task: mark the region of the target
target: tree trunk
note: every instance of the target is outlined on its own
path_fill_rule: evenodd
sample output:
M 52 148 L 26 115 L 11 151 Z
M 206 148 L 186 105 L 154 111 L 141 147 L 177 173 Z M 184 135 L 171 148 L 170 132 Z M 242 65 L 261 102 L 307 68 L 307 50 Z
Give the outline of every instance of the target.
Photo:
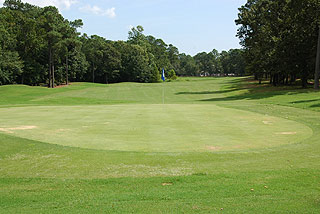
M 52 63 L 52 88 L 56 87 L 54 85 L 55 81 L 54 74 L 54 63 Z
M 92 71 L 92 82 L 94 83 L 95 78 L 94 71 L 94 64 L 93 62 Z
M 306 78 L 302 78 L 302 88 L 307 88 L 307 79 Z
M 279 79 L 279 74 L 274 74 L 273 77 L 273 86 L 277 86 Z
M 319 88 L 319 84 L 320 68 L 320 26 L 319 24 L 319 28 L 318 43 L 317 50 L 316 63 L 315 74 L 314 83 L 314 87 L 317 91 Z
M 302 78 L 301 77 L 302 83 L 302 88 L 307 88 L 307 81 L 308 79 L 306 74 L 305 73 L 304 71 Z
M 290 79 L 290 83 L 294 83 L 296 80 L 296 75 L 294 74 L 292 74 Z
M 66 59 L 66 85 L 68 85 L 68 54 L 67 52 Z
M 52 74 L 51 76 L 52 70 L 52 51 L 50 47 L 49 49 L 49 65 L 48 80 L 49 78 L 48 86 L 49 88 L 53 87 L 51 86 L 52 80 Z

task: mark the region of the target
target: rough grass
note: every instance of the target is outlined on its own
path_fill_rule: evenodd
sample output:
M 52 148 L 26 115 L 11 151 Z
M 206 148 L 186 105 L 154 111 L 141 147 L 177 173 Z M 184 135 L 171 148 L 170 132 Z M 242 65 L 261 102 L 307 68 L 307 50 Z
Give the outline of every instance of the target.
M 186 120 L 196 107 L 202 113 L 212 108 L 212 114 L 205 115 L 201 122 L 211 124 L 215 119 L 214 114 L 228 115 L 228 108 L 231 115 L 257 118 L 260 124 L 267 127 L 271 124 L 264 124 L 261 118 L 269 117 L 286 122 L 279 129 L 286 125 L 298 126 L 297 131 L 290 129 L 278 132 L 299 132 L 306 126 L 305 137 L 293 137 L 289 144 L 281 143 L 268 147 L 265 143 L 262 147 L 215 151 L 183 151 L 178 152 L 138 151 L 113 151 L 94 148 L 90 149 L 74 147 L 76 143 L 59 145 L 48 144 L 43 133 L 40 140 L 36 133 L 23 136 L 23 133 L 36 130 L 13 130 L 14 134 L 1 132 L 0 137 L 0 213 L 167 213 L 318 213 L 320 209 L 320 152 L 320 110 L 319 92 L 286 88 L 272 88 L 265 85 L 261 87 L 242 78 L 188 78 L 181 81 L 165 83 L 166 98 L 164 102 L 183 109 L 190 105 L 191 111 L 182 115 L 172 114 L 182 121 Z M 125 83 L 107 86 L 85 83 L 75 83 L 68 87 L 53 89 L 22 86 L 0 86 L 0 126 L 6 126 L 2 123 L 12 121 L 11 128 L 26 124 L 28 116 L 34 118 L 34 122 L 49 121 L 54 119 L 41 114 L 41 109 L 51 109 L 57 105 L 57 109 L 82 108 L 112 109 L 118 107 L 138 109 L 147 106 L 162 103 L 162 84 L 145 84 Z M 267 141 L 274 137 L 274 131 L 267 129 L 261 133 L 252 133 L 254 126 L 247 132 Z M 59 129 L 63 129 L 63 124 L 71 122 L 62 118 Z M 83 121 L 90 121 L 93 115 L 89 114 Z M 227 131 L 231 136 L 235 130 L 234 127 Z M 254 124 L 256 120 L 248 120 L 248 125 Z M 34 116 L 39 107 L 39 118 Z M 61 113 L 60 109 L 52 114 Z M 52 124 L 60 124 L 54 120 Z

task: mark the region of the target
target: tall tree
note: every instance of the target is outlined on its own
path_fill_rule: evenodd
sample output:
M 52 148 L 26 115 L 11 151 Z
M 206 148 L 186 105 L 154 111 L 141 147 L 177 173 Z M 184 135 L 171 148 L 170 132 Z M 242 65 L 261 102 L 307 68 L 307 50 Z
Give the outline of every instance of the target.
M 62 38 L 62 30 L 65 26 L 64 19 L 59 13 L 57 8 L 50 6 L 49 7 L 45 7 L 42 14 L 44 18 L 44 21 L 42 26 L 45 30 L 45 34 L 44 36 L 47 43 L 48 57 L 48 65 L 49 69 L 48 76 L 49 82 L 48 86 L 49 88 L 53 88 L 55 83 L 54 75 L 55 69 L 55 52 L 57 49 L 58 44 Z
M 318 41 L 317 50 L 316 63 L 315 74 L 314 83 L 314 87 L 317 91 L 319 88 L 319 84 L 320 68 L 320 25 L 319 23 L 319 28 Z
M 317 27 L 319 20 L 319 15 L 320 2 L 317 0 L 306 0 L 302 1 L 296 0 L 277 1 L 269 0 L 248 0 L 246 4 L 239 9 L 239 14 L 236 23 L 240 25 L 237 36 L 239 37 L 245 50 L 245 55 L 247 63 L 247 70 L 255 75 L 259 79 L 264 75 L 270 77 L 270 82 L 275 85 L 280 84 L 289 84 L 289 75 L 292 83 L 297 77 L 301 79 L 302 87 L 307 87 L 307 80 L 312 77 L 315 62 L 314 58 L 316 51 Z

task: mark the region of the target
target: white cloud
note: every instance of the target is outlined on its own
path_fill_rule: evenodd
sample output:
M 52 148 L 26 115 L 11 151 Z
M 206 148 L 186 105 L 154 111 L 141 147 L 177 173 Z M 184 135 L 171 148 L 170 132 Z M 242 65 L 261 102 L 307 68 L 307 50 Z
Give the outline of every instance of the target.
M 93 14 L 102 16 L 106 16 L 110 18 L 112 18 L 116 17 L 115 9 L 114 7 L 107 9 L 106 10 L 101 8 L 97 6 L 86 5 L 86 6 L 80 8 L 81 11 L 89 13 L 93 13 Z
M 0 6 L 1 8 L 4 2 L 4 0 L 0 0 Z
M 79 2 L 77 1 L 79 0 L 22 0 L 22 2 L 25 2 L 42 7 L 49 6 L 54 6 L 60 9 L 60 10 L 67 9 L 68 9 L 73 5 Z
M 116 16 L 115 12 L 115 8 L 113 7 L 106 10 L 106 15 L 111 18 L 114 18 Z

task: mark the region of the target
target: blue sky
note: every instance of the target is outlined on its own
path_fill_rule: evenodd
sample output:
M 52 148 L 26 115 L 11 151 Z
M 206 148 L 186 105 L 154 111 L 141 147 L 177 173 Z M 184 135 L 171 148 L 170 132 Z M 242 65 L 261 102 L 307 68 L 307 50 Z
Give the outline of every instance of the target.
M 239 40 L 235 36 L 237 28 L 234 21 L 237 17 L 238 9 L 241 5 L 245 4 L 246 0 L 144 0 L 93 0 L 89 1 L 81 0 L 21 0 L 40 6 L 53 5 L 58 7 L 61 13 L 70 20 L 81 19 L 85 22 L 81 32 L 91 35 L 96 34 L 111 40 L 126 40 L 130 27 L 140 25 L 144 27 L 146 35 L 153 35 L 154 37 L 163 39 L 168 44 L 173 44 L 182 52 L 193 55 L 199 52 L 205 51 L 208 52 L 215 48 L 219 51 L 226 50 L 233 48 L 239 48 Z M 0 0 L 0 4 L 4 1 Z

